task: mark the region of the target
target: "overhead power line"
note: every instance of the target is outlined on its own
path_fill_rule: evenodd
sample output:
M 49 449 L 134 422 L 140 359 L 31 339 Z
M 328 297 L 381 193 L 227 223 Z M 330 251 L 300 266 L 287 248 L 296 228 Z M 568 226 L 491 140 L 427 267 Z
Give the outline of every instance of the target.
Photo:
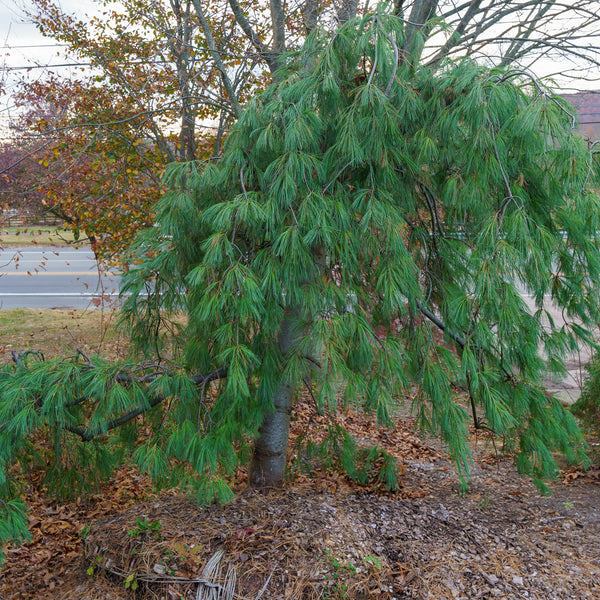
M 86 67 L 93 66 L 88 62 L 86 63 L 67 63 L 61 64 L 39 65 L 24 66 L 12 67 L 2 67 L 2 70 L 9 72 L 17 71 L 30 70 L 44 69 L 45 70 L 53 68 L 76 67 L 83 66 L 81 67 Z
M 8 45 L 0 46 L 0 49 L 8 50 L 13 49 L 21 49 L 40 48 L 53 47 L 51 48 L 64 47 L 68 47 L 68 44 L 36 44 L 34 45 Z
M 41 69 L 45 70 L 53 68 L 78 67 L 90 67 L 95 66 L 89 62 L 80 62 L 78 63 L 70 63 L 58 64 L 40 65 L 20 66 L 14 67 L 8 66 L 0 67 L 0 71 L 4 71 L 8 72 L 28 70 L 36 70 Z M 133 60 L 131 61 L 127 61 L 127 64 L 150 64 L 154 65 L 165 64 L 172 64 L 175 60 L 154 60 L 150 61 L 144 60 Z

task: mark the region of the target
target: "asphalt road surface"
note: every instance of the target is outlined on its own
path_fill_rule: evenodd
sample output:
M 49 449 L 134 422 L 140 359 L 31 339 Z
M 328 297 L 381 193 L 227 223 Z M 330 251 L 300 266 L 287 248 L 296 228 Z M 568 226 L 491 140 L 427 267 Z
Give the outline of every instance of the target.
M 46 247 L 6 248 L 0 251 L 0 308 L 73 308 L 84 309 L 110 305 L 118 300 L 119 286 L 119 276 L 109 272 L 99 273 L 97 264 L 92 251 L 86 247 L 80 248 Z
M 544 381 L 544 387 L 566 405 L 571 405 L 579 398 L 586 374 L 585 369 L 585 365 L 592 359 L 592 351 L 588 346 L 581 345 L 579 350 L 567 356 L 565 361 L 567 372 L 565 377 L 558 380 L 548 376 Z M 559 327 L 565 324 L 565 316 L 562 310 L 554 305 L 546 298 L 545 307 L 552 317 L 556 326 Z M 533 297 L 523 294 L 524 299 L 532 312 L 536 310 Z

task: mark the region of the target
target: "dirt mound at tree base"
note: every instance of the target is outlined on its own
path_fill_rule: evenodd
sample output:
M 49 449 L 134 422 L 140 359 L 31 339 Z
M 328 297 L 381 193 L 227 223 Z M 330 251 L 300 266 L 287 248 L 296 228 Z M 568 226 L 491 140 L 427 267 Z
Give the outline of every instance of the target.
M 544 498 L 528 480 L 518 477 L 510 458 L 496 453 L 488 435 L 471 433 L 474 459 L 470 492 L 460 498 L 456 473 L 437 444 L 415 436 L 413 419 L 401 419 L 394 431 L 377 429 L 362 415 L 345 414 L 343 425 L 363 444 L 377 444 L 392 452 L 403 466 L 400 493 L 381 493 L 376 482 L 361 488 L 336 472 L 316 470 L 311 478 L 298 474 L 287 488 L 264 495 L 239 488 L 236 500 L 225 507 L 213 506 L 204 509 L 172 494 L 154 497 L 149 481 L 131 469 L 121 468 L 97 496 L 71 503 L 56 504 L 43 497 L 42 473 L 30 473 L 27 488 L 32 541 L 21 547 L 7 549 L 7 562 L 0 574 L 1 600 L 172 600 L 197 600 L 199 584 L 223 585 L 229 564 L 236 571 L 238 596 L 252 600 L 263 590 L 262 599 L 407 598 L 441 600 L 459 598 L 529 598 L 569 600 L 600 597 L 600 471 L 597 467 L 585 473 L 574 468 L 563 472 L 562 481 L 553 486 L 554 496 Z M 294 435 L 307 431 L 318 442 L 326 423 L 318 416 L 309 423 L 308 410 L 297 413 Z M 207 563 L 220 552 L 221 578 L 206 572 Z
M 148 502 L 93 524 L 84 543 L 85 568 L 94 573 L 67 594 L 54 597 L 87 599 L 133 597 L 126 587 L 137 586 L 136 598 L 196 598 L 206 562 L 222 549 L 222 576 L 230 564 L 237 573 L 237 593 L 244 598 L 278 598 L 538 598 L 542 600 L 600 598 L 600 519 L 597 474 L 579 475 L 575 485 L 558 487 L 552 497 L 542 497 L 531 485 L 517 477 L 509 463 L 492 466 L 479 463 L 472 490 L 465 499 L 458 496 L 451 472 L 429 463 L 414 463 L 407 468 L 407 478 L 431 493 L 417 500 L 339 489 L 333 494 L 322 480 L 321 490 L 299 486 L 267 494 L 246 491 L 226 507 L 199 508 L 178 497 Z M 207 581 L 222 586 L 223 578 Z

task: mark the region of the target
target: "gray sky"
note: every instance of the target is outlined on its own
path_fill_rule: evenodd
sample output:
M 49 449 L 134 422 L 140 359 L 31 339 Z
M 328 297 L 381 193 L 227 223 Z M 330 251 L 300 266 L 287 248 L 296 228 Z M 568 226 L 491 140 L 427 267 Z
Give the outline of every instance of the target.
M 26 18 L 24 10 L 30 4 L 25 0 L 0 0 L 0 45 L 2 49 L 2 55 L 3 63 L 9 67 L 18 67 L 53 63 L 58 49 L 54 47 L 51 41 L 41 35 L 33 24 Z M 88 12 L 93 12 L 96 7 L 92 0 L 61 0 L 59 3 L 66 11 L 82 15 Z M 40 45 L 46 47 L 35 47 Z
M 26 0 L 0 0 L 0 78 L 6 87 L 7 95 L 0 97 L 0 133 L 15 112 L 10 96 L 11 89 L 18 78 L 25 78 L 33 81 L 47 74 L 47 65 L 57 65 L 69 62 L 61 52 L 61 48 L 40 34 L 36 27 L 25 15 L 24 9 L 31 4 Z M 60 4 L 65 10 L 82 16 L 87 13 L 92 14 L 98 11 L 98 4 L 90 0 L 60 0 Z M 69 69 L 52 69 L 52 71 L 68 73 Z M 33 67 L 28 72 L 27 67 Z

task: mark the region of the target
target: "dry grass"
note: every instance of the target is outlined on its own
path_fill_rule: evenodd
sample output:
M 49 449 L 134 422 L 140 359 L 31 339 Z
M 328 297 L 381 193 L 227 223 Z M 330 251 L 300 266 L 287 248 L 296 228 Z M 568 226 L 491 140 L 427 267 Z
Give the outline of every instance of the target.
M 0 362 L 8 362 L 12 360 L 11 351 L 41 350 L 47 358 L 59 355 L 73 353 L 78 347 L 88 354 L 101 354 L 110 358 L 121 358 L 127 353 L 128 341 L 123 328 L 117 327 L 118 312 L 111 310 L 66 310 L 6 309 L 0 311 Z
M 73 232 L 57 227 L 47 227 L 26 226 L 22 227 L 0 228 L 0 247 L 12 247 L 49 246 L 64 246 L 74 243 Z

